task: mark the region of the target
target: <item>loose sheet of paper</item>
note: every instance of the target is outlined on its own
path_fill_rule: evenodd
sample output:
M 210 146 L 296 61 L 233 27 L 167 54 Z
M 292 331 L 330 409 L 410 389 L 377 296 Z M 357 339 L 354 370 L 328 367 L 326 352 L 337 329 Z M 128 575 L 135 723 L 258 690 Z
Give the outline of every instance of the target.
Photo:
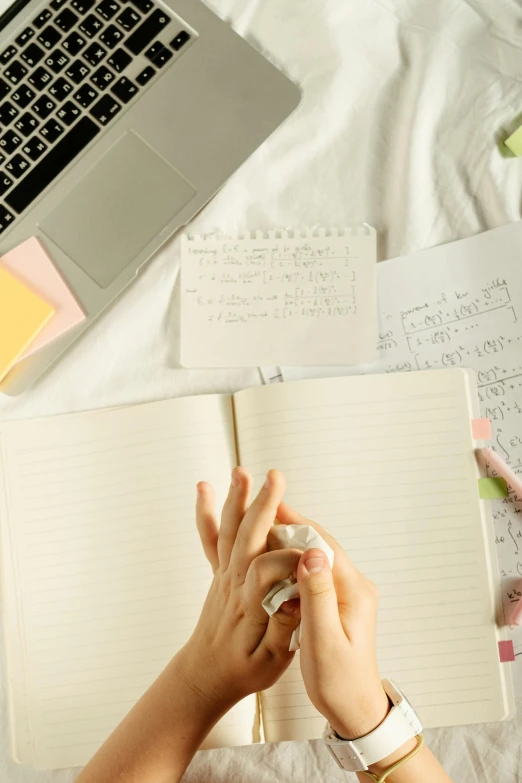
M 492 421 L 493 438 L 490 444 L 517 474 L 522 474 L 522 269 L 520 255 L 522 244 L 522 223 L 518 222 L 471 238 L 378 264 L 378 279 L 380 307 L 379 361 L 371 366 L 355 368 L 339 367 L 323 368 L 283 368 L 284 380 L 368 372 L 407 372 L 423 369 L 459 366 L 473 368 L 477 373 L 482 415 Z M 522 591 L 516 586 L 522 578 L 522 501 L 511 490 L 507 499 L 492 501 L 504 607 L 507 614 L 512 611 L 512 604 L 522 598 Z M 522 670 L 522 628 L 512 632 L 519 668 Z M 522 671 L 519 689 L 522 694 Z
M 13 708 L 17 753 L 22 760 L 46 768 L 79 766 L 85 763 L 186 640 L 196 623 L 213 575 L 201 547 L 194 520 L 195 483 L 205 477 L 216 488 L 219 504 L 228 490 L 230 471 L 236 460 L 231 400 L 228 396 L 207 396 L 4 425 L 0 442 L 3 479 L 0 507 L 6 591 L 23 610 L 19 615 L 10 601 L 7 639 L 9 671 L 15 673 Z M 209 745 L 250 744 L 256 708 L 255 696 L 240 704 L 211 731 Z M 27 708 L 32 735 L 27 743 Z
M 379 586 L 378 654 L 381 674 L 398 680 L 419 709 L 424 725 L 429 727 L 501 720 L 512 706 L 504 676 L 510 673 L 500 667 L 497 642 L 504 636 L 494 625 L 500 598 L 493 582 L 494 541 L 491 529 L 485 526 L 485 505 L 478 497 L 477 480 L 479 473 L 474 455 L 470 421 L 475 415 L 470 377 L 460 369 L 456 371 L 330 379 L 281 384 L 243 391 L 234 395 L 240 462 L 250 468 L 258 485 L 269 466 L 281 469 L 287 478 L 286 502 L 334 534 L 355 564 Z M 278 682 L 262 695 L 264 729 L 268 740 L 302 739 L 320 736 L 325 722 L 308 700 L 296 660 Z
M 375 231 L 366 225 L 326 235 L 325 230 L 300 235 L 281 232 L 264 237 L 261 233 L 249 239 L 183 238 L 181 288 L 181 364 L 191 367 L 222 367 L 285 364 L 352 364 L 374 360 L 377 329 L 377 313 L 375 279 L 376 243 Z

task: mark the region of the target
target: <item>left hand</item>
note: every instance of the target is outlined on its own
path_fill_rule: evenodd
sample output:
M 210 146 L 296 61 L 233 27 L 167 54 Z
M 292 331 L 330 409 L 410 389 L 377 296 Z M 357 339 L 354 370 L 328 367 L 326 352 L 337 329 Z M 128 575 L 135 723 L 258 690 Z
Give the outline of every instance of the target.
M 290 549 L 267 552 L 267 535 L 274 522 L 285 488 L 284 476 L 276 470 L 269 471 L 266 482 L 249 507 L 252 478 L 244 468 L 234 468 L 228 497 L 223 508 L 219 529 L 214 506 L 214 493 L 209 484 L 199 483 L 196 510 L 197 524 L 204 550 L 214 572 L 214 578 L 195 631 L 189 641 L 176 657 L 186 681 L 201 698 L 215 710 L 224 712 L 248 694 L 261 691 L 273 685 L 291 662 L 293 655 L 289 650 L 290 638 L 299 621 L 298 600 L 288 602 L 270 618 L 262 606 L 262 600 L 275 582 L 296 574 L 302 552 Z

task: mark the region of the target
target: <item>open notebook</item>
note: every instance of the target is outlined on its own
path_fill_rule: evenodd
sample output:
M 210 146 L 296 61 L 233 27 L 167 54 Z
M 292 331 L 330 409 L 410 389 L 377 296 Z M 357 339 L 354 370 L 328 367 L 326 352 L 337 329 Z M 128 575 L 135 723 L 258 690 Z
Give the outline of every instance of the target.
M 479 412 L 473 379 L 464 369 L 402 375 L 396 374 L 306 381 L 246 390 L 235 395 L 193 397 L 96 412 L 4 424 L 1 429 L 1 519 L 4 598 L 13 753 L 18 760 L 45 768 L 83 765 L 192 632 L 212 576 L 202 554 L 194 522 L 195 483 L 202 478 L 211 482 L 223 500 L 232 467 L 238 462 L 250 468 L 259 486 L 268 468 L 277 467 L 287 475 L 287 501 L 331 531 L 362 570 L 379 584 L 381 595 L 378 641 L 381 672 L 401 684 L 428 727 L 502 720 L 513 712 L 509 667 L 499 664 L 495 615 L 499 608 L 491 522 L 487 503 L 479 499 L 470 420 Z M 308 701 L 300 675 L 298 657 L 276 686 L 261 695 L 262 731 L 267 741 L 320 737 L 325 722 Z M 206 746 L 245 744 L 256 740 L 256 696 L 238 705 L 212 732 Z

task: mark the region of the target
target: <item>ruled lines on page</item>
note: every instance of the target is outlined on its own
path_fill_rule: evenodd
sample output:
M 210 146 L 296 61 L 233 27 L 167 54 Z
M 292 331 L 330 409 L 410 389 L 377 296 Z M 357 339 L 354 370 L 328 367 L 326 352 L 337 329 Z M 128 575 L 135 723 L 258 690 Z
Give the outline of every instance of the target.
M 219 502 L 223 499 L 236 458 L 231 398 L 222 396 L 203 396 L 112 410 L 6 425 L 2 438 L 2 458 L 7 498 L 1 517 L 8 522 L 19 604 L 22 614 L 23 649 L 36 765 L 46 768 L 83 765 L 187 639 L 193 629 L 211 581 L 211 570 L 203 555 L 194 519 L 195 484 L 204 478 L 216 487 Z M 217 731 L 221 742 L 227 738 L 230 745 L 250 742 L 256 700 L 241 706 Z
M 505 713 L 503 688 L 500 676 L 489 563 L 486 549 L 471 435 L 467 377 L 464 371 L 453 371 L 306 381 L 242 392 L 234 397 L 241 464 L 251 469 L 259 483 L 269 467 L 282 469 L 287 479 L 286 501 L 306 516 L 319 522 L 337 538 L 355 564 L 379 586 L 381 598 L 377 639 L 381 674 L 395 678 L 413 700 L 427 727 L 500 719 Z M 321 736 L 324 722 L 307 699 L 296 659 L 277 685 L 262 695 L 264 726 L 268 740 Z

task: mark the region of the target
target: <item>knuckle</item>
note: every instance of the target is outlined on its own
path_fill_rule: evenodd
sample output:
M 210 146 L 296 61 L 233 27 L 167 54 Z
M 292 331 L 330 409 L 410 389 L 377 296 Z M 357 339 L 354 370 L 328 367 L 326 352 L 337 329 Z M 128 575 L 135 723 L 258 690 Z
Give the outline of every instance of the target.
M 310 595 L 317 599 L 321 599 L 325 600 L 329 598 L 332 590 L 331 582 L 321 579 L 311 579 L 308 584 L 308 591 Z

